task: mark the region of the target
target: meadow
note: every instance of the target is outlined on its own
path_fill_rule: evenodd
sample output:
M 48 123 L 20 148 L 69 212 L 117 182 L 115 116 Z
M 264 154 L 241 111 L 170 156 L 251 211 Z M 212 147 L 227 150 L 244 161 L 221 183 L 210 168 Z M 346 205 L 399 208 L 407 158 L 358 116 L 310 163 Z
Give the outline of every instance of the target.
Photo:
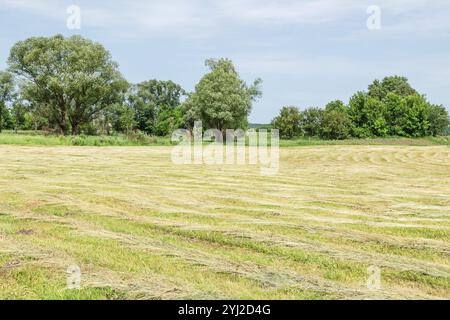
M 4 130 L 0 135 L 0 145 L 44 146 L 94 146 L 98 147 L 113 146 L 167 146 L 176 145 L 176 143 L 172 143 L 170 137 L 152 136 L 140 133 L 127 134 L 120 134 L 108 136 L 102 135 L 91 136 L 85 135 L 71 136 L 67 136 L 48 134 L 42 131 L 36 131 L 25 130 L 15 132 L 11 130 Z M 440 136 L 436 137 L 411 138 L 399 137 L 374 138 L 362 139 L 329 140 L 312 137 L 302 137 L 291 139 L 284 139 L 280 140 L 280 146 L 285 147 L 311 146 L 330 145 L 396 145 L 419 146 L 445 145 L 450 146 L 450 136 Z M 270 137 L 268 141 L 270 145 Z
M 40 145 L 39 141 L 6 143 L 12 134 L 0 135 L 0 291 L 0 299 L 378 299 L 450 299 L 450 149 L 442 141 L 426 140 L 379 141 L 371 145 L 344 143 L 337 145 L 310 145 L 299 142 L 286 143 L 281 149 L 280 170 L 277 176 L 262 177 L 258 166 L 217 166 L 173 165 L 170 159 L 171 146 L 69 146 L 60 142 L 70 138 L 54 138 L 52 145 Z M 66 288 L 67 268 L 77 264 L 81 270 L 81 290 L 70 290 Z M 377 289 L 367 287 L 370 266 L 381 269 L 381 287 Z

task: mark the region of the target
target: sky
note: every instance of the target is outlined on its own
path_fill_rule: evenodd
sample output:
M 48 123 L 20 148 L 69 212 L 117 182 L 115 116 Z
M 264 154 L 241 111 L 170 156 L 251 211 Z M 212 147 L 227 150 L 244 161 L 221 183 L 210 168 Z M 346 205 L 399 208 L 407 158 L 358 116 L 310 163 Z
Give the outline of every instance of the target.
M 319 107 L 336 98 L 347 102 L 354 92 L 366 89 L 373 80 L 392 75 L 400 75 L 408 77 L 413 87 L 426 94 L 430 102 L 444 105 L 450 109 L 450 1 L 446 0 L 188 0 L 69 0 L 0 0 L 0 69 L 5 69 L 9 50 L 14 43 L 32 36 L 69 35 L 78 34 L 103 44 L 110 52 L 128 81 L 135 83 L 151 79 L 173 80 L 191 92 L 207 70 L 203 62 L 209 58 L 230 58 L 235 62 L 238 72 L 245 81 L 250 82 L 257 78 L 263 78 L 263 96 L 254 106 L 249 120 L 254 123 L 269 123 L 282 106 Z M 73 4 L 81 9 L 81 29 L 67 28 L 68 9 Z M 368 27 L 368 21 L 379 22 L 379 28 Z M 380 9 L 375 12 L 372 6 Z

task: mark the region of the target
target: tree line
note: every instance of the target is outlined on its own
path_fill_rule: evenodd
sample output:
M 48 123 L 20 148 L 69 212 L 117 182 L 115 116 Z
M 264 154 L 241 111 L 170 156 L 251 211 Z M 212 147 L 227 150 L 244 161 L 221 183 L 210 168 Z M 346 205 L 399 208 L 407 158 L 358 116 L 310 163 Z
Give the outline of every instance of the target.
M 351 97 L 348 105 L 339 100 L 330 102 L 323 108 L 308 108 L 303 111 L 293 106 L 283 107 L 279 115 L 272 122 L 272 127 L 280 129 L 280 135 L 287 139 L 303 136 L 330 139 L 364 138 L 393 136 L 406 137 L 419 137 L 443 135 L 448 133 L 449 125 L 449 114 L 444 106 L 431 104 L 427 101 L 426 97 L 412 88 L 405 77 L 393 76 L 385 78 L 381 81 L 375 80 L 365 92 L 358 92 Z
M 249 115 L 253 104 L 262 95 L 260 78 L 249 85 L 241 79 L 232 61 L 225 59 L 210 59 L 205 62 L 210 71 L 202 77 L 193 92 L 187 92 L 179 85 L 172 81 L 150 80 L 137 84 L 131 84 L 123 77 L 111 55 L 102 45 L 80 36 L 65 37 L 58 35 L 50 37 L 34 37 L 18 42 L 11 48 L 8 60 L 8 69 L 0 72 L 0 129 L 29 130 L 43 130 L 65 135 L 77 135 L 81 133 L 90 135 L 140 132 L 151 135 L 165 136 L 180 128 L 192 128 L 195 121 L 201 120 L 205 128 L 228 129 L 247 128 Z M 444 107 L 430 104 L 426 99 L 410 86 L 406 78 L 398 77 L 388 77 L 369 86 L 368 92 L 359 92 L 352 97 L 347 105 L 340 101 L 333 101 L 324 108 L 311 108 L 301 111 L 295 107 L 284 107 L 272 123 L 273 127 L 279 129 L 282 138 L 292 138 L 300 136 L 316 136 L 329 139 L 361 138 L 388 135 L 413 137 L 444 134 L 449 124 L 448 113 Z
M 245 127 L 254 101 L 261 96 L 260 79 L 255 80 L 253 84 L 247 85 L 239 76 L 232 62 L 228 59 L 206 60 L 206 66 L 211 70 L 200 80 L 193 93 L 188 93 L 179 85 L 171 81 L 150 80 L 137 84 L 128 83 L 118 69 L 118 64 L 112 60 L 110 53 L 100 44 L 78 36 L 67 38 L 60 35 L 50 37 L 35 37 L 16 43 L 10 50 L 7 71 L 0 71 L 0 129 L 45 130 L 66 135 L 127 133 L 140 132 L 151 135 L 165 136 L 180 128 L 192 128 L 196 120 L 202 120 L 205 126 L 222 130 Z

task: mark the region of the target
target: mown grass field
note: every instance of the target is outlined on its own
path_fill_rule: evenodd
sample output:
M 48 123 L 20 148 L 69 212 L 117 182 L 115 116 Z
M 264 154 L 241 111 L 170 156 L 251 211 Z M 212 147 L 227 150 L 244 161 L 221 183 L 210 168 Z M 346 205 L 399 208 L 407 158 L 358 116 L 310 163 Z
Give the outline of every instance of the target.
M 279 175 L 271 177 L 262 177 L 258 166 L 175 166 L 170 159 L 171 147 L 79 147 L 2 145 L 0 152 L 0 299 L 7 299 L 348 299 L 415 299 L 450 298 L 450 149 L 446 146 L 317 146 L 282 148 Z M 81 290 L 66 290 L 67 266 L 78 264 L 82 271 Z M 366 284 L 370 265 L 382 269 L 382 286 L 380 290 L 369 289 Z

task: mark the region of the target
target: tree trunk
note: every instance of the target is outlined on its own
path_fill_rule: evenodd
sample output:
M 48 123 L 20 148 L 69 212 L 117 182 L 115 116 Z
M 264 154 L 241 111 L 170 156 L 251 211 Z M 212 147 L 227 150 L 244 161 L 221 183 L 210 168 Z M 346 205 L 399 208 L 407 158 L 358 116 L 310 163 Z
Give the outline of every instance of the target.
M 62 135 L 67 136 L 68 134 L 68 128 L 65 126 L 60 126 L 61 132 Z
M 68 135 L 68 128 L 67 113 L 67 109 L 63 97 L 61 97 L 59 105 L 60 110 L 59 119 L 59 126 L 63 135 L 66 136 Z
M 72 135 L 75 136 L 79 134 L 79 125 L 76 123 L 72 123 Z
M 64 120 L 60 122 L 59 125 L 61 132 L 64 136 L 67 136 L 68 134 L 68 126 L 66 121 Z

